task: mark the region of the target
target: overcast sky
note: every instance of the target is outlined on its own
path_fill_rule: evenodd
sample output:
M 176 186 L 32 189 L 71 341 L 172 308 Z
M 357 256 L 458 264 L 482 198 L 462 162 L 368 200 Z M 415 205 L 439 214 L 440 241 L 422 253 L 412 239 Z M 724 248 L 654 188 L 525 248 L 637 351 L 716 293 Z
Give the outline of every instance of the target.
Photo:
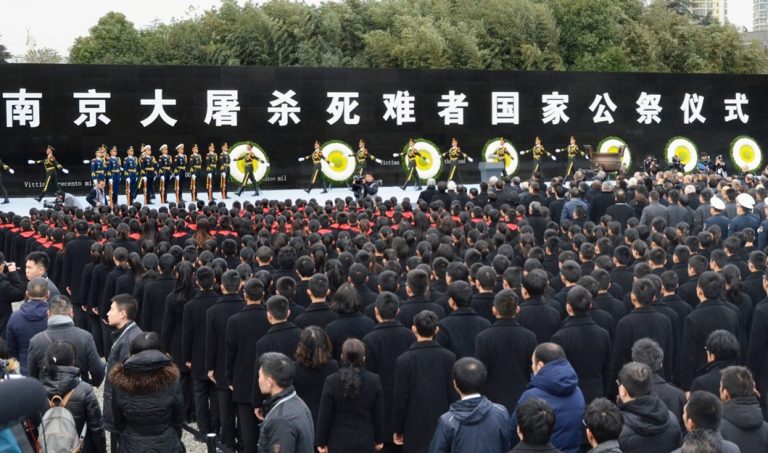
M 99 18 L 110 11 L 120 11 L 139 28 L 148 27 L 155 19 L 169 24 L 174 18 L 185 18 L 220 4 L 219 0 L 121 0 L 6 0 L 2 2 L 3 12 L 0 16 L 0 43 L 4 44 L 12 54 L 22 54 L 26 51 L 28 35 L 37 47 L 51 47 L 65 56 L 77 36 L 87 36 L 89 28 L 96 24 Z M 752 28 L 752 0 L 728 0 L 730 22 Z M 320 3 L 322 0 L 304 0 L 309 4 Z

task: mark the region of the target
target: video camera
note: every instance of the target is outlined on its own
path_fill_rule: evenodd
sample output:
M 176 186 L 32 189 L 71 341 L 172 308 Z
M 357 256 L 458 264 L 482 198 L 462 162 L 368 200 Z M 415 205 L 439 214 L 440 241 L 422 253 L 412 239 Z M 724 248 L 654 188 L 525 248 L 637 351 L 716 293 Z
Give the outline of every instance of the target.
M 382 180 L 374 180 L 368 183 L 365 179 L 365 176 L 361 175 L 355 175 L 353 178 L 352 183 L 350 188 L 357 199 L 361 199 L 367 196 L 371 196 L 375 195 L 378 191 L 379 187 L 382 183 Z M 372 177 L 372 173 L 367 173 L 370 174 Z

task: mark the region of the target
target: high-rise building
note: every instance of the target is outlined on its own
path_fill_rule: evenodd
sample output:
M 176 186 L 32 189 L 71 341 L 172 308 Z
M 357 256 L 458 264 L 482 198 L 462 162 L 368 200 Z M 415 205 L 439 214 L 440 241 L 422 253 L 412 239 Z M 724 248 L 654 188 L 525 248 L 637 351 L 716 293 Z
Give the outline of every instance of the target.
M 709 17 L 712 21 L 716 21 L 722 24 L 727 21 L 727 0 L 693 0 L 691 3 L 691 11 L 693 15 L 702 18 Z M 756 2 L 761 0 L 755 0 Z
M 753 7 L 753 31 L 768 31 L 768 0 L 754 0 Z

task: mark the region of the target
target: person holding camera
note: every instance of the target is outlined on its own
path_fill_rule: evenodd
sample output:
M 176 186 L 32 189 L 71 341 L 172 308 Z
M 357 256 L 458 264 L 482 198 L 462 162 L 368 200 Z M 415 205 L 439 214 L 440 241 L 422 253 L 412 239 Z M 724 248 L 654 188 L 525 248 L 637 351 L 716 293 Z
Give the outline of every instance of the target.
M 354 176 L 351 189 L 358 200 L 360 200 L 370 196 L 371 197 L 375 196 L 377 193 L 381 184 L 381 180 L 375 180 L 372 172 L 367 170 L 363 176 Z

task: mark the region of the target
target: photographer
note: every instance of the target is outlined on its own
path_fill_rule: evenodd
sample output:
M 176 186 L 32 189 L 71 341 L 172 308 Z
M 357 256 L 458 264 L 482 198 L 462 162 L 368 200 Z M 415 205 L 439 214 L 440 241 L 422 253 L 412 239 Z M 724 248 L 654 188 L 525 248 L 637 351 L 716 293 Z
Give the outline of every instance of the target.
M 82 207 L 76 198 L 72 194 L 61 191 L 57 191 L 55 200 L 51 203 L 47 202 L 44 202 L 44 207 L 50 209 L 73 208 L 77 209 L 81 209 Z
M 717 155 L 715 160 L 714 169 L 715 173 L 724 178 L 728 176 L 728 170 L 727 165 L 725 160 L 724 160 L 722 155 Z
M 381 180 L 375 180 L 372 172 L 368 171 L 362 176 L 354 176 L 351 188 L 357 200 L 361 200 L 367 197 L 372 197 L 376 195 L 381 184 Z

